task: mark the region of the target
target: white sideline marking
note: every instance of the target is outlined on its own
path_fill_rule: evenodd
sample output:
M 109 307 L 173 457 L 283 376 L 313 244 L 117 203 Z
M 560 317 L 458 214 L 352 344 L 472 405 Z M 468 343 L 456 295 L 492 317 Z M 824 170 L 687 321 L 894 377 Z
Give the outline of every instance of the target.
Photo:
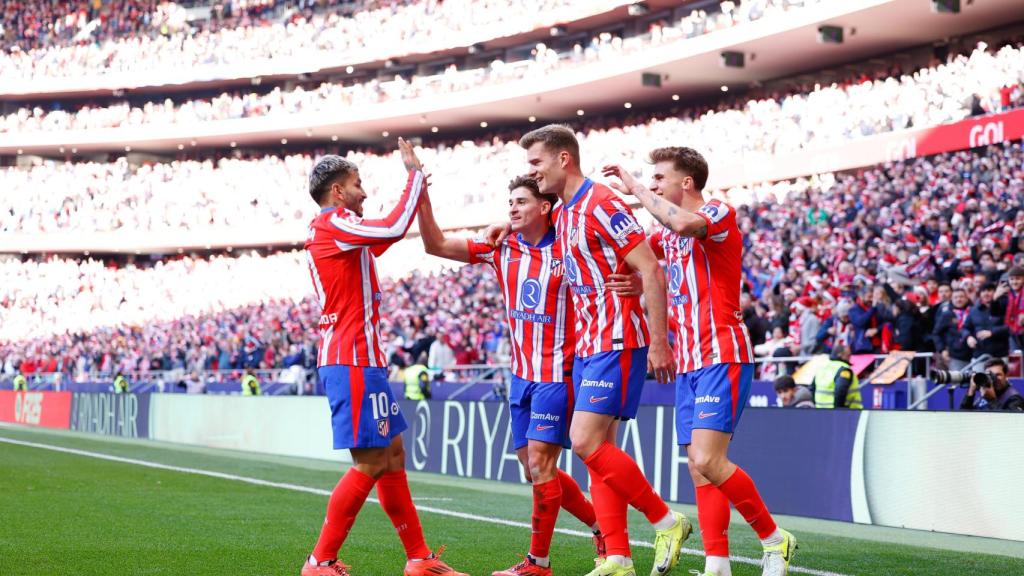
M 209 477 L 240 482 L 260 486 L 276 488 L 330 497 L 331 491 L 294 484 L 282 483 L 213 471 L 168 465 L 159 463 L 52 445 L 12 439 L 0 436 L 0 442 L 48 450 L 98 459 L 150 468 Z M 525 529 L 532 529 L 531 524 L 527 523 L 461 512 L 428 506 L 416 506 L 419 511 L 468 520 Z M 841 573 L 791 566 L 789 572 L 821 576 L 848 576 Z M 556 528 L 554 532 L 590 539 L 593 534 L 584 531 Z M 754 558 L 731 555 L 730 559 L 736 562 L 760 566 L 762 561 Z M 631 540 L 630 545 L 638 547 L 653 548 L 653 544 L 646 541 Z M 704 556 L 703 550 L 683 548 L 682 553 L 698 556 Z M 379 503 L 376 499 L 368 497 L 368 501 Z

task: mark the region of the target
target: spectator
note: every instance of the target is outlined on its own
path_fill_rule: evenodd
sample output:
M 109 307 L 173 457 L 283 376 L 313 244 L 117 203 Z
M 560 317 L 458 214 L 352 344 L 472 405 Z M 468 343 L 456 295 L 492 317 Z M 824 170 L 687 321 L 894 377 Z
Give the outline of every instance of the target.
M 947 363 L 950 370 L 955 371 L 960 371 L 969 364 L 973 355 L 973 350 L 967 343 L 964 331 L 971 308 L 971 304 L 964 289 L 958 288 L 952 291 L 951 300 L 951 305 L 942 310 L 938 314 L 932 334 L 936 349 Z
M 815 408 L 813 396 L 811 390 L 805 386 L 797 385 L 791 376 L 786 375 L 776 378 L 773 385 L 775 392 L 782 407 L 789 408 Z
M 1009 351 L 1009 330 L 1005 323 L 1005 299 L 995 300 L 997 291 L 996 285 L 987 282 L 981 289 L 978 302 L 971 308 L 961 332 L 962 337 L 966 340 L 967 345 L 972 351 L 972 359 L 987 354 L 995 358 L 1007 357 Z M 1003 296 L 1005 287 L 999 291 L 999 296 Z
M 1009 334 L 1009 345 L 1011 351 L 1024 351 L 1024 267 L 1014 267 L 1009 270 L 1005 297 L 1006 301 L 1006 312 L 1005 321 Z

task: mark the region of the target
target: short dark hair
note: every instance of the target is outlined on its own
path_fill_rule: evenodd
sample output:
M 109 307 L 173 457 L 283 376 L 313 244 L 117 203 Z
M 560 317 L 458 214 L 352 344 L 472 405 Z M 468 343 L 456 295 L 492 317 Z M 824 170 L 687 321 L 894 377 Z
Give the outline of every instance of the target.
M 982 286 L 980 290 L 983 291 L 994 291 L 997 289 L 997 285 L 995 283 L 988 281 L 990 282 L 985 282 Z
M 1008 272 L 1008 277 L 1024 277 L 1024 267 L 1015 266 L 1011 268 Z
M 309 178 L 309 194 L 318 205 L 322 203 L 329 187 L 336 181 L 358 171 L 357 166 L 352 162 L 338 155 L 325 155 L 318 160 L 311 172 Z
M 704 157 L 694 149 L 687 147 L 661 147 L 650 151 L 649 160 L 652 164 L 665 161 L 672 162 L 675 169 L 688 175 L 693 178 L 696 189 L 701 191 L 706 184 L 709 172 L 708 165 Z
M 992 358 L 985 363 L 986 370 L 996 366 L 998 366 L 1001 368 L 1004 375 L 1008 374 L 1008 365 L 1006 361 L 1001 358 Z
M 550 203 L 553 208 L 559 199 L 557 194 L 552 193 L 548 194 L 541 193 L 538 183 L 534 179 L 524 175 L 516 177 L 509 182 L 508 189 L 511 192 L 518 188 L 527 188 L 535 198 Z
M 519 145 L 525 149 L 528 149 L 538 142 L 543 143 L 545 148 L 556 153 L 566 151 L 574 160 L 578 168 L 581 164 L 579 143 L 572 128 L 563 124 L 550 124 L 529 132 L 520 138 Z
M 789 389 L 795 388 L 796 386 L 795 380 L 789 375 L 784 375 L 775 379 L 773 385 L 774 390 L 778 392 Z

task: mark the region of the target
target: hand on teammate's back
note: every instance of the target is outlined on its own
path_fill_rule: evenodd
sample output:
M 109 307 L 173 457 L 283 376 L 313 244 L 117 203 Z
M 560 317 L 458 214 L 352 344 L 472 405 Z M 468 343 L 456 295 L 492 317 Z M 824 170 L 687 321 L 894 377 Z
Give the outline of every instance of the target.
M 608 276 L 608 278 L 605 284 L 605 288 L 621 297 L 630 296 L 638 296 L 642 294 L 643 288 L 642 279 L 639 274 L 619 274 L 615 273 Z

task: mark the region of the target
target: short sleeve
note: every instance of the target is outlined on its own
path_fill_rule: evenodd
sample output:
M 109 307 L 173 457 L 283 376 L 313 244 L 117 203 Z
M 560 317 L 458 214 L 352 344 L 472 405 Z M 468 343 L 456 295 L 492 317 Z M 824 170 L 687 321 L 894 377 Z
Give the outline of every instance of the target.
M 705 205 L 696 213 L 707 221 L 707 233 L 704 239 L 708 239 L 714 242 L 720 243 L 726 240 L 730 234 L 738 234 L 738 229 L 735 233 L 733 229 L 737 229 L 735 212 L 732 207 L 718 200 L 713 200 L 705 204 Z
M 601 202 L 595 209 L 593 213 L 597 221 L 596 232 L 605 243 L 615 248 L 617 254 L 627 254 L 637 245 L 646 240 L 646 235 L 628 206 L 616 197 L 609 197 Z
M 477 264 L 484 263 L 494 265 L 494 256 L 495 250 L 481 238 L 472 238 L 467 240 L 467 245 L 470 264 Z

